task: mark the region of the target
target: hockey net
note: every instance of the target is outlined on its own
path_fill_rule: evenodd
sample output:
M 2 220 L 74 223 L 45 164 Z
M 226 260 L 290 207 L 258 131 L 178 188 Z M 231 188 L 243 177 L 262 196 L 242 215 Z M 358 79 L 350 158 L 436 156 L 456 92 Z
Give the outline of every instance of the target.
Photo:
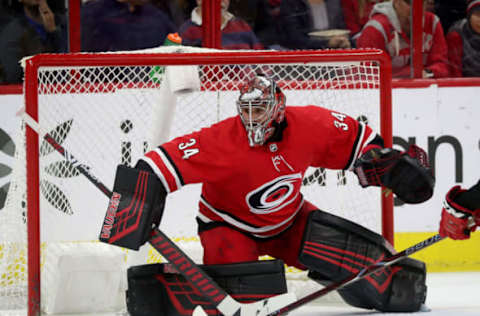
M 386 56 L 379 50 L 267 52 L 237 52 L 165 47 L 156 50 L 114 54 L 39 55 L 26 60 L 25 94 L 26 113 L 16 145 L 16 165 L 5 208 L 0 210 L 0 310 L 16 310 L 29 308 L 30 314 L 40 310 L 51 313 L 92 311 L 95 304 L 102 305 L 92 312 L 117 309 L 124 306 L 125 270 L 129 265 L 158 262 L 163 260 L 150 246 L 145 246 L 138 253 L 96 243 L 107 204 L 107 198 L 74 167 L 78 164 L 86 165 L 98 179 L 108 186 L 112 187 L 116 165 L 121 163 L 131 165 L 149 148 L 174 137 L 196 130 L 236 114 L 235 106 L 239 85 L 255 73 L 262 72 L 276 79 L 286 96 L 287 105 L 319 105 L 346 113 L 367 123 L 384 136 L 387 145 L 391 144 L 390 74 Z M 302 191 L 306 198 L 323 210 L 342 216 L 384 235 L 391 241 L 393 234 L 391 197 L 384 198 L 378 188 L 361 189 L 353 172 L 310 168 L 305 175 Z M 196 234 L 195 217 L 199 195 L 200 185 L 191 185 L 169 195 L 161 229 L 174 240 L 197 262 L 201 263 L 201 250 Z M 42 138 L 44 133 L 48 133 L 75 158 L 66 159 Z M 287 267 L 288 280 L 292 284 L 305 281 L 305 274 Z M 104 287 L 103 279 L 109 279 L 108 298 L 94 291 L 94 287 Z M 24 121 L 35 120 L 36 131 L 28 128 Z M 115 268 L 119 272 L 120 278 L 111 280 Z M 93 299 L 82 302 L 82 294 Z M 113 268 L 109 259 L 120 264 Z

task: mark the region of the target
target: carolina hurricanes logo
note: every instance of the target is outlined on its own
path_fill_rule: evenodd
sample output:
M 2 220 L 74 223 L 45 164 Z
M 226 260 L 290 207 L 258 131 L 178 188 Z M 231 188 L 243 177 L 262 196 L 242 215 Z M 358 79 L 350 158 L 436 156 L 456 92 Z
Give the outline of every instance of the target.
M 301 180 L 301 173 L 282 176 L 275 179 L 248 193 L 246 197 L 246 202 L 253 213 L 260 214 L 267 214 L 275 212 L 294 200 L 298 194 L 299 190 L 294 188 L 300 186 Z

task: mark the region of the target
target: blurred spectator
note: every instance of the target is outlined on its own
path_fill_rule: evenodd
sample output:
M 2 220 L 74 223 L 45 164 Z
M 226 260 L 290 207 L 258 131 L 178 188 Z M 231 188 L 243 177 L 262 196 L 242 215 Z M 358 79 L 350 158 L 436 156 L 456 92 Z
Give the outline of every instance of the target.
M 391 0 L 393 1 L 379 3 L 375 5 L 372 11 L 370 20 L 368 21 L 357 40 L 357 47 L 368 48 L 377 48 L 382 49 L 389 53 L 392 59 L 392 76 L 398 78 L 406 78 L 410 77 L 410 62 L 411 58 L 410 54 L 411 18 L 411 0 Z M 423 75 L 424 78 L 433 78 L 447 77 L 449 73 L 447 51 L 447 46 L 443 30 L 438 17 L 430 12 L 424 12 L 423 31 L 423 64 L 424 68 Z
M 221 46 L 225 49 L 263 49 L 263 45 L 261 44 L 251 28 L 243 19 L 236 17 L 228 11 L 230 0 L 221 0 Z M 197 0 L 197 7 L 192 10 L 190 19 L 183 24 L 180 28 L 179 33 L 182 40 L 182 44 L 186 46 L 193 46 L 202 47 L 202 10 L 202 0 Z
M 7 9 L 4 3 L 2 2 L 0 2 L 0 29 L 3 30 L 4 26 L 8 24 L 10 21 L 12 17 L 12 16 L 8 11 L 7 13 Z
M 229 11 L 231 13 L 235 16 L 240 17 L 244 20 L 253 28 L 257 19 L 262 17 L 257 15 L 259 14 L 258 8 L 260 4 L 265 1 L 259 0 L 230 0 Z
M 279 32 L 281 31 L 277 22 L 279 20 L 280 8 L 280 4 L 282 0 L 258 0 L 257 3 L 257 8 L 255 16 L 254 25 L 254 31 L 257 36 L 262 44 L 266 47 L 273 49 L 286 49 L 279 46 L 280 39 L 279 38 Z
M 166 13 L 178 28 L 188 19 L 188 14 L 186 13 L 191 11 L 189 9 L 187 12 L 188 3 L 186 0 L 152 0 L 152 3 Z
M 346 29 L 343 13 L 340 2 L 337 0 L 307 0 L 309 7 L 310 12 L 313 23 L 313 29 L 317 30 L 338 29 Z
M 0 64 L 2 65 L 5 82 L 10 83 L 18 83 L 22 82 L 23 72 L 19 62 L 23 57 L 43 53 L 67 52 L 67 36 L 65 16 L 57 12 L 53 13 L 46 0 L 18 0 L 22 5 L 18 7 L 19 12 L 12 19 L 2 30 L 0 34 Z
M 290 49 L 313 49 L 336 48 L 350 48 L 351 46 L 348 36 L 344 35 L 340 36 L 321 36 L 317 37 L 308 34 L 314 31 L 332 29 L 345 29 L 343 17 L 339 0 L 282 0 L 280 4 L 279 13 L 276 19 L 278 41 L 281 46 Z
M 480 0 L 468 0 L 467 17 L 455 23 L 452 27 L 447 35 L 448 51 L 450 70 L 450 75 L 454 77 L 476 77 L 480 76 Z
M 12 14 L 9 12 L 7 12 L 7 8 L 5 4 L 1 0 L 0 5 L 0 30 L 2 30 L 3 30 L 5 26 L 9 23 L 12 18 Z M 1 84 L 5 82 L 4 73 L 2 65 L 0 60 L 0 84 Z M 0 32 L 1 35 L 1 31 Z
M 465 18 L 465 14 L 467 5 L 466 6 L 467 0 L 435 0 L 434 4 L 435 8 L 435 13 L 440 19 L 442 26 L 445 31 L 448 31 L 453 24 L 457 21 Z
M 435 0 L 425 0 L 424 2 L 425 10 L 431 12 L 435 13 Z
M 98 0 L 85 2 L 82 6 L 81 13 L 81 24 L 82 30 L 81 35 L 82 51 L 94 52 L 132 50 L 156 47 L 161 46 L 169 33 L 175 33 L 178 29 L 168 16 L 161 10 L 152 4 L 147 0 Z
M 350 34 L 354 40 L 358 37 L 359 33 L 367 22 L 369 18 L 370 13 L 372 10 L 374 5 L 379 2 L 381 2 L 384 0 L 341 0 L 341 3 L 346 26 L 350 30 Z

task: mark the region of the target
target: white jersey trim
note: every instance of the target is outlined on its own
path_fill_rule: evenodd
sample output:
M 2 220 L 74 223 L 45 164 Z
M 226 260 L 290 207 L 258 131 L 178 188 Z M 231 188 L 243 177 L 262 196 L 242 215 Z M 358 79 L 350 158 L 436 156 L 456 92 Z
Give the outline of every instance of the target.
M 157 147 L 154 151 L 158 154 L 168 170 L 169 170 L 174 179 L 177 186 L 177 190 L 181 188 L 182 186 L 182 184 L 178 175 L 174 167 L 171 163 L 170 161 L 160 148 Z
M 209 223 L 214 221 L 210 219 L 204 215 L 200 212 L 198 212 L 197 217 L 204 223 Z
M 200 202 L 204 204 L 207 208 L 218 216 L 222 218 L 224 221 L 233 226 L 250 233 L 257 237 L 269 237 L 271 236 L 260 235 L 256 235 L 256 234 L 269 232 L 283 226 L 292 220 L 297 214 L 300 210 L 304 203 L 304 199 L 302 195 L 302 199 L 299 205 L 293 214 L 285 220 L 280 223 L 274 225 L 259 227 L 261 228 L 251 226 L 237 220 L 233 218 L 227 214 L 219 212 L 212 206 L 202 197 L 200 198 Z M 213 221 L 203 214 L 199 212 L 198 216 L 202 221 L 207 222 L 211 222 Z M 280 232 L 275 232 L 275 235 L 279 233 Z
M 359 140 L 357 146 L 356 146 L 353 158 L 350 164 L 346 169 L 347 170 L 353 170 L 353 167 L 355 163 L 358 158 L 359 154 L 363 148 L 373 140 L 376 136 L 376 134 L 372 132 L 369 136 L 364 142 L 363 140 L 364 136 L 367 129 L 363 122 L 359 122 L 359 124 L 362 128 L 361 135 L 359 135 Z
M 180 189 L 183 186 L 177 173 L 174 167 L 170 162 L 166 155 L 158 148 L 152 151 L 158 156 L 173 178 L 177 187 L 176 190 Z M 160 170 L 156 163 L 149 157 L 145 156 L 140 159 L 145 161 L 152 169 L 161 181 L 167 191 L 167 193 L 171 193 L 172 191 L 165 176 Z

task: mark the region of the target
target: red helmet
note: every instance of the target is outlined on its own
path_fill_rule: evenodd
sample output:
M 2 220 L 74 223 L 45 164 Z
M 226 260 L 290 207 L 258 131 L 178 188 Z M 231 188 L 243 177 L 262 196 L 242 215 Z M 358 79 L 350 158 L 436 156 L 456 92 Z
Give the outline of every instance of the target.
M 263 145 L 273 133 L 275 129 L 274 122 L 279 124 L 283 121 L 285 110 L 285 96 L 274 80 L 258 73 L 253 79 L 248 81 L 240 90 L 240 95 L 237 104 L 237 109 L 247 133 L 248 140 L 251 147 Z

